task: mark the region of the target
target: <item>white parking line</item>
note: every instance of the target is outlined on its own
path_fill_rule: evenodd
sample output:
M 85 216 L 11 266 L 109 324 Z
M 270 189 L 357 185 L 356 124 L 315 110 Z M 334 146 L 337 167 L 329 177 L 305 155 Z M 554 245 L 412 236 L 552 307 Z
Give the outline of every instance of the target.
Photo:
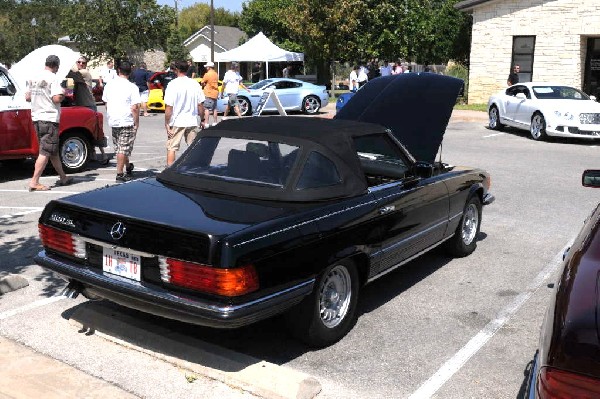
M 65 191 L 53 189 L 49 190 L 43 191 L 37 191 L 31 193 L 33 194 L 78 194 L 81 192 L 69 191 Z M 0 189 L 0 192 L 29 192 L 29 190 L 27 189 L 18 190 L 4 189 Z
M 503 135 L 506 133 L 494 133 L 496 134 L 492 134 L 483 136 L 483 138 L 487 138 Z
M 408 399 L 422 399 L 429 398 L 435 394 L 449 379 L 463 367 L 470 358 L 474 355 L 492 338 L 544 283 L 562 264 L 563 248 L 535 278 L 527 287 L 525 291 L 518 295 L 515 299 L 499 312 L 496 318 L 490 322 L 481 330 L 464 346 L 453 356 L 440 367 L 437 372 L 421 385 Z M 569 242 L 569 247 L 574 239 Z
M 0 313 L 0 320 L 3 320 L 18 314 L 53 303 L 62 300 L 67 297 L 63 295 L 58 295 L 60 296 L 55 296 L 42 299 L 28 304 L 18 308 Z

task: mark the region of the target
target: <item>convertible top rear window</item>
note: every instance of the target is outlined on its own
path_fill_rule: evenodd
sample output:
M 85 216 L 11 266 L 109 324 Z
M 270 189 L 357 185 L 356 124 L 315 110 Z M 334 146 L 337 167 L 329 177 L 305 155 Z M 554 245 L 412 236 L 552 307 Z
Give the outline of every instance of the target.
M 178 165 L 176 171 L 184 175 L 229 181 L 242 181 L 254 184 L 283 187 L 286 183 L 298 153 L 299 147 L 278 142 L 246 139 L 240 138 L 214 137 L 200 137 L 195 146 L 195 151 L 188 152 L 185 160 Z

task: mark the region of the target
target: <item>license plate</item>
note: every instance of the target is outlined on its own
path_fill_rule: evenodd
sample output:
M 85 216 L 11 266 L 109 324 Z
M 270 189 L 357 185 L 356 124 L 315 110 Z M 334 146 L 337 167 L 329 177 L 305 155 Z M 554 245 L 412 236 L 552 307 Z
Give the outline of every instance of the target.
M 103 247 L 103 271 L 137 281 L 141 281 L 141 260 L 140 256 L 124 251 Z

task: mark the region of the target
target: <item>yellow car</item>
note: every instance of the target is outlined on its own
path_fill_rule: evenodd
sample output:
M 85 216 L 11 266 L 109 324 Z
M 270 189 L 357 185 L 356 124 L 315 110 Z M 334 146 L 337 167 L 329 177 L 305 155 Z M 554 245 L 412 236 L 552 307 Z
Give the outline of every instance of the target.
M 167 74 L 166 72 L 156 72 L 151 78 L 148 85 L 150 90 L 149 91 L 149 95 L 147 103 L 147 107 L 149 111 L 163 111 L 163 113 L 165 109 L 164 96 L 164 79 Z M 222 93 L 223 88 L 222 83 L 224 83 L 220 80 L 218 81 L 219 93 Z M 203 78 L 193 78 L 200 84 L 202 84 Z

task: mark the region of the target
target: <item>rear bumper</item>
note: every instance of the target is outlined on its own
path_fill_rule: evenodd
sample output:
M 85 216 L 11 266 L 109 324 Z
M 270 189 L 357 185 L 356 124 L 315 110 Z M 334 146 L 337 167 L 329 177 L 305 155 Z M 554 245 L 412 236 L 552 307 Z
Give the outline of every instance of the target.
M 311 279 L 288 288 L 245 303 L 232 305 L 219 302 L 206 300 L 171 292 L 153 284 L 133 281 L 105 273 L 101 271 L 80 266 L 41 251 L 34 259 L 37 264 L 61 274 L 66 280 L 80 283 L 82 292 L 86 295 L 93 294 L 134 309 L 164 317 L 194 324 L 218 328 L 234 328 L 250 324 L 283 312 L 301 301 L 304 297 L 312 292 L 315 280 Z

